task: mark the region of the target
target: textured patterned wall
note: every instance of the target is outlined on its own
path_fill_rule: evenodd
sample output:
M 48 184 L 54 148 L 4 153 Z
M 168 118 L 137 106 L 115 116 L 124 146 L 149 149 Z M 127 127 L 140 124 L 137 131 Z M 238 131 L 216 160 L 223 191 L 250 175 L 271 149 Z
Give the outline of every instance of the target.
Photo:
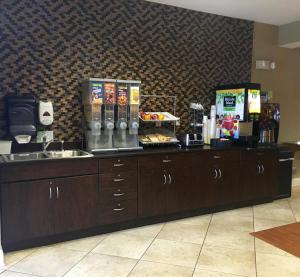
M 137 0 L 1 0 L 0 7 L 0 100 L 5 94 L 33 92 L 40 100 L 50 99 L 55 103 L 55 122 L 53 126 L 56 136 L 70 141 L 81 139 L 80 83 L 84 78 L 95 77 L 130 79 L 141 79 L 144 94 L 169 94 L 178 96 L 178 115 L 182 117 L 182 129 L 186 127 L 189 101 L 198 98 L 207 108 L 213 101 L 212 87 L 221 84 L 250 81 L 253 23 L 248 21 L 219 16 Z M 3 115 L 3 103 L 0 110 Z M 4 116 L 0 115 L 0 124 Z

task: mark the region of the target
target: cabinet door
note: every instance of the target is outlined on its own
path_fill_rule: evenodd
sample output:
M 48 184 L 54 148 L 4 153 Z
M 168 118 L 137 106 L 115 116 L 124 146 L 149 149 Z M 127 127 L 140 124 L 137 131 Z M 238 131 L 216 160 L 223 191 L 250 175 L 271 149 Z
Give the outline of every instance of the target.
M 96 226 L 97 222 L 98 194 L 99 196 L 98 185 L 98 175 L 88 175 L 84 176 L 54 179 L 54 197 L 55 198 L 54 205 L 54 220 L 55 232 L 58 233 L 66 232 L 83 229 Z
M 268 159 L 251 161 L 246 162 L 246 161 L 241 164 L 241 174 L 240 181 L 242 188 L 242 193 L 239 199 L 246 201 L 252 200 L 256 200 L 268 198 L 272 199 L 274 196 L 278 181 L 277 176 L 277 172 L 278 162 L 276 158 L 272 159 Z
M 1 185 L 1 196 L 2 238 L 5 243 L 20 241 L 48 235 L 52 232 L 52 203 L 51 196 L 53 199 L 53 188 L 51 188 L 51 181 L 47 180 L 43 180 L 41 181 L 32 181 L 4 184 Z
M 221 162 L 216 168 L 218 175 L 216 176 L 218 176 L 216 180 L 216 204 L 219 205 L 224 205 L 233 203 L 238 201 L 239 189 L 239 164 L 237 163 L 229 163 Z
M 188 210 L 193 210 L 208 207 L 213 204 L 212 201 L 212 194 L 213 196 L 212 188 L 209 184 L 211 176 L 209 174 L 206 169 L 205 160 L 200 156 L 196 154 L 188 154 L 178 154 L 170 168 L 166 169 L 168 178 L 167 189 L 167 210 L 169 213 Z
M 256 192 L 257 196 L 260 196 L 260 198 L 269 198 L 273 199 L 275 195 L 276 189 L 278 189 L 278 161 L 275 157 L 272 159 L 266 159 L 259 162 L 259 164 L 261 168 L 261 172 L 259 176 L 260 178 L 259 186 L 256 186 Z
M 160 162 L 161 162 L 160 157 L 153 157 L 144 157 L 139 159 L 139 173 L 138 196 L 138 214 L 140 217 L 153 216 L 165 214 L 166 210 L 166 195 L 167 177 L 167 173 L 162 170 Z

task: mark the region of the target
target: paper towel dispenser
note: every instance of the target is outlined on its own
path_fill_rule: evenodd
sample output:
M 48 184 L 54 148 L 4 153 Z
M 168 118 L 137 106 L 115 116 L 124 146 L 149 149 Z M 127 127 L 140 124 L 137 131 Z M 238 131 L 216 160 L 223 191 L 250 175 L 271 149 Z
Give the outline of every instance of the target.
M 26 143 L 30 142 L 31 138 L 36 136 L 37 129 L 36 126 L 36 116 L 37 118 L 36 109 L 36 98 L 32 95 L 24 95 L 20 96 L 7 96 L 6 99 L 7 108 L 8 128 L 9 134 L 14 138 L 15 138 L 18 143 Z

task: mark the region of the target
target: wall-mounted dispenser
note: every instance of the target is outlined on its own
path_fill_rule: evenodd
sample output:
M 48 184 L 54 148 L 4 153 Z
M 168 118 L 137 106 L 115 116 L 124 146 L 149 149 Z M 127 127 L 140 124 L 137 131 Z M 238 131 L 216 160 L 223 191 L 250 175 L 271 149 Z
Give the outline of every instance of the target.
M 42 125 L 47 126 L 52 124 L 53 122 L 53 107 L 52 102 L 46 102 L 40 101 L 39 104 L 39 120 Z

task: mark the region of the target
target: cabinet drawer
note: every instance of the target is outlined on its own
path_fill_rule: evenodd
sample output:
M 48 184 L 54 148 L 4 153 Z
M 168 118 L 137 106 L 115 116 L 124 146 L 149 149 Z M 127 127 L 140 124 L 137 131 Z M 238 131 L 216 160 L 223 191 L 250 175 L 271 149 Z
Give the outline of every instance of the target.
M 133 158 L 127 158 L 119 157 L 121 158 L 102 159 L 100 160 L 99 165 L 99 172 L 101 173 L 105 173 L 112 172 L 116 173 L 133 170 L 137 170 L 137 159 L 133 157 Z
M 64 177 L 81 175 L 98 174 L 98 159 L 69 159 L 67 160 L 60 160 L 28 162 L 5 164 L 0 169 L 1 182 L 7 182 L 20 181 L 58 177 Z
M 101 203 L 109 205 L 111 203 L 113 203 L 129 199 L 136 199 L 137 197 L 137 192 L 136 188 L 126 187 L 125 188 L 121 188 L 109 189 L 100 190 L 100 201 Z
M 254 150 L 250 150 L 248 151 L 242 151 L 241 156 L 242 162 L 253 161 L 261 161 L 265 160 L 276 159 L 276 158 L 278 155 L 277 151 L 264 151 Z
M 125 200 L 117 202 L 115 202 L 109 205 L 108 204 L 102 205 L 99 214 L 99 218 L 100 224 L 109 224 L 135 219 L 137 216 L 137 199 L 132 199 L 128 200 Z
M 228 151 L 224 150 L 225 151 L 218 151 L 212 150 L 214 151 L 209 152 L 208 158 L 208 162 L 211 164 L 213 164 L 221 162 L 231 163 L 232 162 L 239 162 L 240 160 L 240 151 L 236 150 L 232 150 Z
M 134 187 L 136 190 L 137 184 L 137 172 L 135 171 L 129 171 L 125 172 L 114 173 L 104 174 L 100 174 L 100 189 L 111 189 L 127 187 Z

